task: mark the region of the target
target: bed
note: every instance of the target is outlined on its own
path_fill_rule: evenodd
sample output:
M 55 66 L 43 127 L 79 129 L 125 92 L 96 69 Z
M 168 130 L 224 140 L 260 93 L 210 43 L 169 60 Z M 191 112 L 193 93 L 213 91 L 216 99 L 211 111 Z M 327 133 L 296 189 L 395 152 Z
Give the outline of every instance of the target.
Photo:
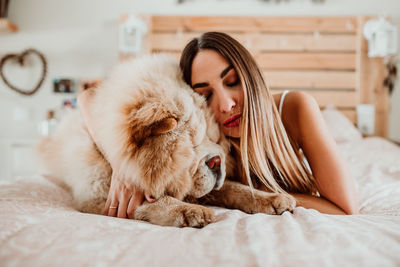
M 349 164 L 356 184 L 361 210 L 361 215 L 342 216 L 322 214 L 312 209 L 296 208 L 293 213 L 286 212 L 280 216 L 259 214 L 249 215 L 240 211 L 213 207 L 218 221 L 202 229 L 163 227 L 150 224 L 145 222 L 81 213 L 73 209 L 71 197 L 66 191 L 49 182 L 41 175 L 21 177 L 14 182 L 0 184 L 0 258 L 1 266 L 271 266 L 400 266 L 400 150 L 398 146 L 380 137 L 363 138 L 350 121 L 338 109 L 328 108 L 323 110 L 324 118 L 342 153 Z
M 241 28 L 236 25 L 235 33 L 256 39 L 265 34 L 282 41 L 289 32 L 314 47 L 320 47 L 320 52 L 304 50 L 284 52 L 260 48 L 259 56 L 273 58 L 276 53 L 284 57 L 289 53 L 297 53 L 297 60 L 289 61 L 290 68 L 284 64 L 263 67 L 277 83 L 271 81 L 271 90 L 279 91 L 288 88 L 291 84 L 279 84 L 279 76 L 299 78 L 292 89 L 309 91 L 319 101 L 324 119 L 342 154 L 349 165 L 355 181 L 360 205 L 360 215 L 343 216 L 322 214 L 312 209 L 297 207 L 293 213 L 287 212 L 280 216 L 259 214 L 249 215 L 237 210 L 212 207 L 216 214 L 216 221 L 202 229 L 163 227 L 150 224 L 145 222 L 81 213 L 73 209 L 71 195 L 39 175 L 19 177 L 14 181 L 0 183 L 0 266 L 245 266 L 400 266 L 400 147 L 385 139 L 385 103 L 387 97 L 380 86 L 381 74 L 369 75 L 373 65 L 380 74 L 383 69 L 364 56 L 365 52 L 362 42 L 356 41 L 359 37 L 359 24 L 366 18 L 303 18 L 296 20 L 285 18 L 247 18 L 247 20 L 211 17 L 201 21 L 196 17 L 145 17 L 151 27 L 146 41 L 148 52 L 156 52 L 164 49 L 177 54 L 180 48 L 165 47 L 158 37 L 173 33 L 170 29 L 175 28 L 175 35 L 187 38 L 192 34 L 211 29 L 230 30 L 233 23 L 240 23 Z M 355 125 L 356 119 L 355 106 L 362 102 L 375 104 L 377 112 L 377 126 L 373 136 L 363 137 Z M 334 53 L 340 58 L 348 56 L 355 61 L 348 66 L 342 65 L 349 60 L 340 59 L 337 63 L 330 62 L 329 47 L 310 41 L 316 34 L 313 27 L 318 27 L 321 38 L 325 35 L 338 42 L 347 38 L 355 42 L 352 49 Z M 250 30 L 248 25 L 267 28 L 270 32 Z M 176 41 L 170 44 L 183 44 L 183 39 Z M 368 84 L 367 79 L 373 79 L 374 85 Z M 310 83 L 315 76 L 319 82 Z M 325 79 L 324 73 L 332 78 Z M 303 71 L 306 75 L 298 76 Z M 241 30 L 247 33 L 236 32 Z

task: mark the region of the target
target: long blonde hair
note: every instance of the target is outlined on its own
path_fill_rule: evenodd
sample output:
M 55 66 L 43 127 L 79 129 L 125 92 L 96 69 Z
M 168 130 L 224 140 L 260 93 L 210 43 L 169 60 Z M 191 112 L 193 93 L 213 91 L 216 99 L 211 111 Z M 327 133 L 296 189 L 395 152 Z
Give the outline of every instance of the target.
M 240 178 L 253 187 L 252 177 L 255 176 L 269 191 L 282 193 L 293 192 L 312 194 L 317 193 L 315 178 L 307 168 L 299 151 L 299 147 L 287 134 L 272 96 L 265 82 L 264 75 L 250 53 L 237 41 L 225 33 L 217 32 L 207 32 L 189 42 L 183 50 L 180 61 L 180 65 L 184 79 L 191 87 L 191 72 L 193 59 L 200 50 L 207 49 L 215 50 L 225 58 L 234 68 L 242 84 L 244 92 L 244 100 L 240 128 L 240 140 L 239 144 L 233 138 L 231 140 L 237 160 Z

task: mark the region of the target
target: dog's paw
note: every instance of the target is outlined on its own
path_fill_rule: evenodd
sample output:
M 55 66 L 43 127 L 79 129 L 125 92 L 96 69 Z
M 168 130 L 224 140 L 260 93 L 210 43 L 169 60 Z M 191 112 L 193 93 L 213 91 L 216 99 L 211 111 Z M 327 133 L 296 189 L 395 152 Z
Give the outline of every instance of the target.
M 292 212 L 296 205 L 296 203 L 295 198 L 289 195 L 285 195 L 279 194 L 273 200 L 271 204 L 272 204 L 274 211 L 275 212 L 271 214 L 274 214 L 281 215 L 283 212 L 288 211 Z
M 186 227 L 191 227 L 200 228 L 205 226 L 214 221 L 214 214 L 211 208 L 195 204 L 186 203 L 170 197 L 164 197 L 153 203 L 145 203 L 136 208 L 134 215 L 134 219 L 146 221 L 154 224 L 163 226 Z
M 190 227 L 201 228 L 215 221 L 213 211 L 209 208 L 203 206 L 197 205 L 184 205 L 176 208 L 173 212 L 173 216 L 177 216 L 175 221 L 174 226 L 181 227 Z
M 296 205 L 296 201 L 295 201 L 294 197 L 290 196 L 291 195 L 275 194 L 267 193 L 263 192 L 262 194 L 257 194 L 255 201 L 254 206 L 251 213 L 255 213 L 259 212 L 267 214 L 276 215 L 281 215 L 283 212 L 288 211 L 292 212 Z

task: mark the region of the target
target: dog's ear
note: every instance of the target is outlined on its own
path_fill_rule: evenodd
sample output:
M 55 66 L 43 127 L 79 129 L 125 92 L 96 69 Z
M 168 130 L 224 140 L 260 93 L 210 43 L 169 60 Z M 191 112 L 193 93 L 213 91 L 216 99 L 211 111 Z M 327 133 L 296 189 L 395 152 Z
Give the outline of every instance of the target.
M 128 105 L 123 108 L 124 116 L 124 122 L 125 126 L 123 128 L 127 130 L 126 134 L 129 136 L 136 145 L 140 147 L 143 143 L 145 139 L 151 136 L 157 136 L 171 131 L 176 128 L 178 123 L 177 116 L 171 110 L 172 103 L 157 102 L 152 99 L 149 100 L 145 99 L 145 100 Z
M 167 118 L 162 119 L 153 123 L 150 125 L 139 127 L 132 128 L 132 139 L 137 146 L 139 147 L 142 145 L 146 138 L 153 136 L 157 136 L 171 131 L 175 129 L 177 125 L 177 121 L 175 118 L 171 117 L 167 117 Z
M 165 118 L 160 121 L 154 123 L 150 126 L 151 130 L 151 135 L 158 135 L 166 133 L 171 131 L 175 129 L 177 125 L 177 121 L 175 118 L 171 117 L 167 118 Z

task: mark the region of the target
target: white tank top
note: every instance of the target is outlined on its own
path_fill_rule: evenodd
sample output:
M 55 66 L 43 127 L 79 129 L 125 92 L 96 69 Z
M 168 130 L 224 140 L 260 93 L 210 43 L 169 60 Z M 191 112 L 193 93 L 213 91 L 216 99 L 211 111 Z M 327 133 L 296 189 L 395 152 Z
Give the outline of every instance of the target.
M 286 95 L 286 94 L 290 92 L 290 90 L 284 90 L 282 94 L 280 100 L 278 109 L 279 111 L 280 116 L 282 116 L 282 110 L 284 99 Z M 302 150 L 300 148 L 300 154 L 303 155 L 303 160 L 305 163 L 305 164 L 310 172 L 312 173 L 311 168 L 305 156 L 304 155 Z
M 282 94 L 280 100 L 279 105 L 278 109 L 279 107 L 279 114 L 282 115 L 282 108 L 284 99 L 287 93 L 291 91 L 288 90 L 285 90 Z

